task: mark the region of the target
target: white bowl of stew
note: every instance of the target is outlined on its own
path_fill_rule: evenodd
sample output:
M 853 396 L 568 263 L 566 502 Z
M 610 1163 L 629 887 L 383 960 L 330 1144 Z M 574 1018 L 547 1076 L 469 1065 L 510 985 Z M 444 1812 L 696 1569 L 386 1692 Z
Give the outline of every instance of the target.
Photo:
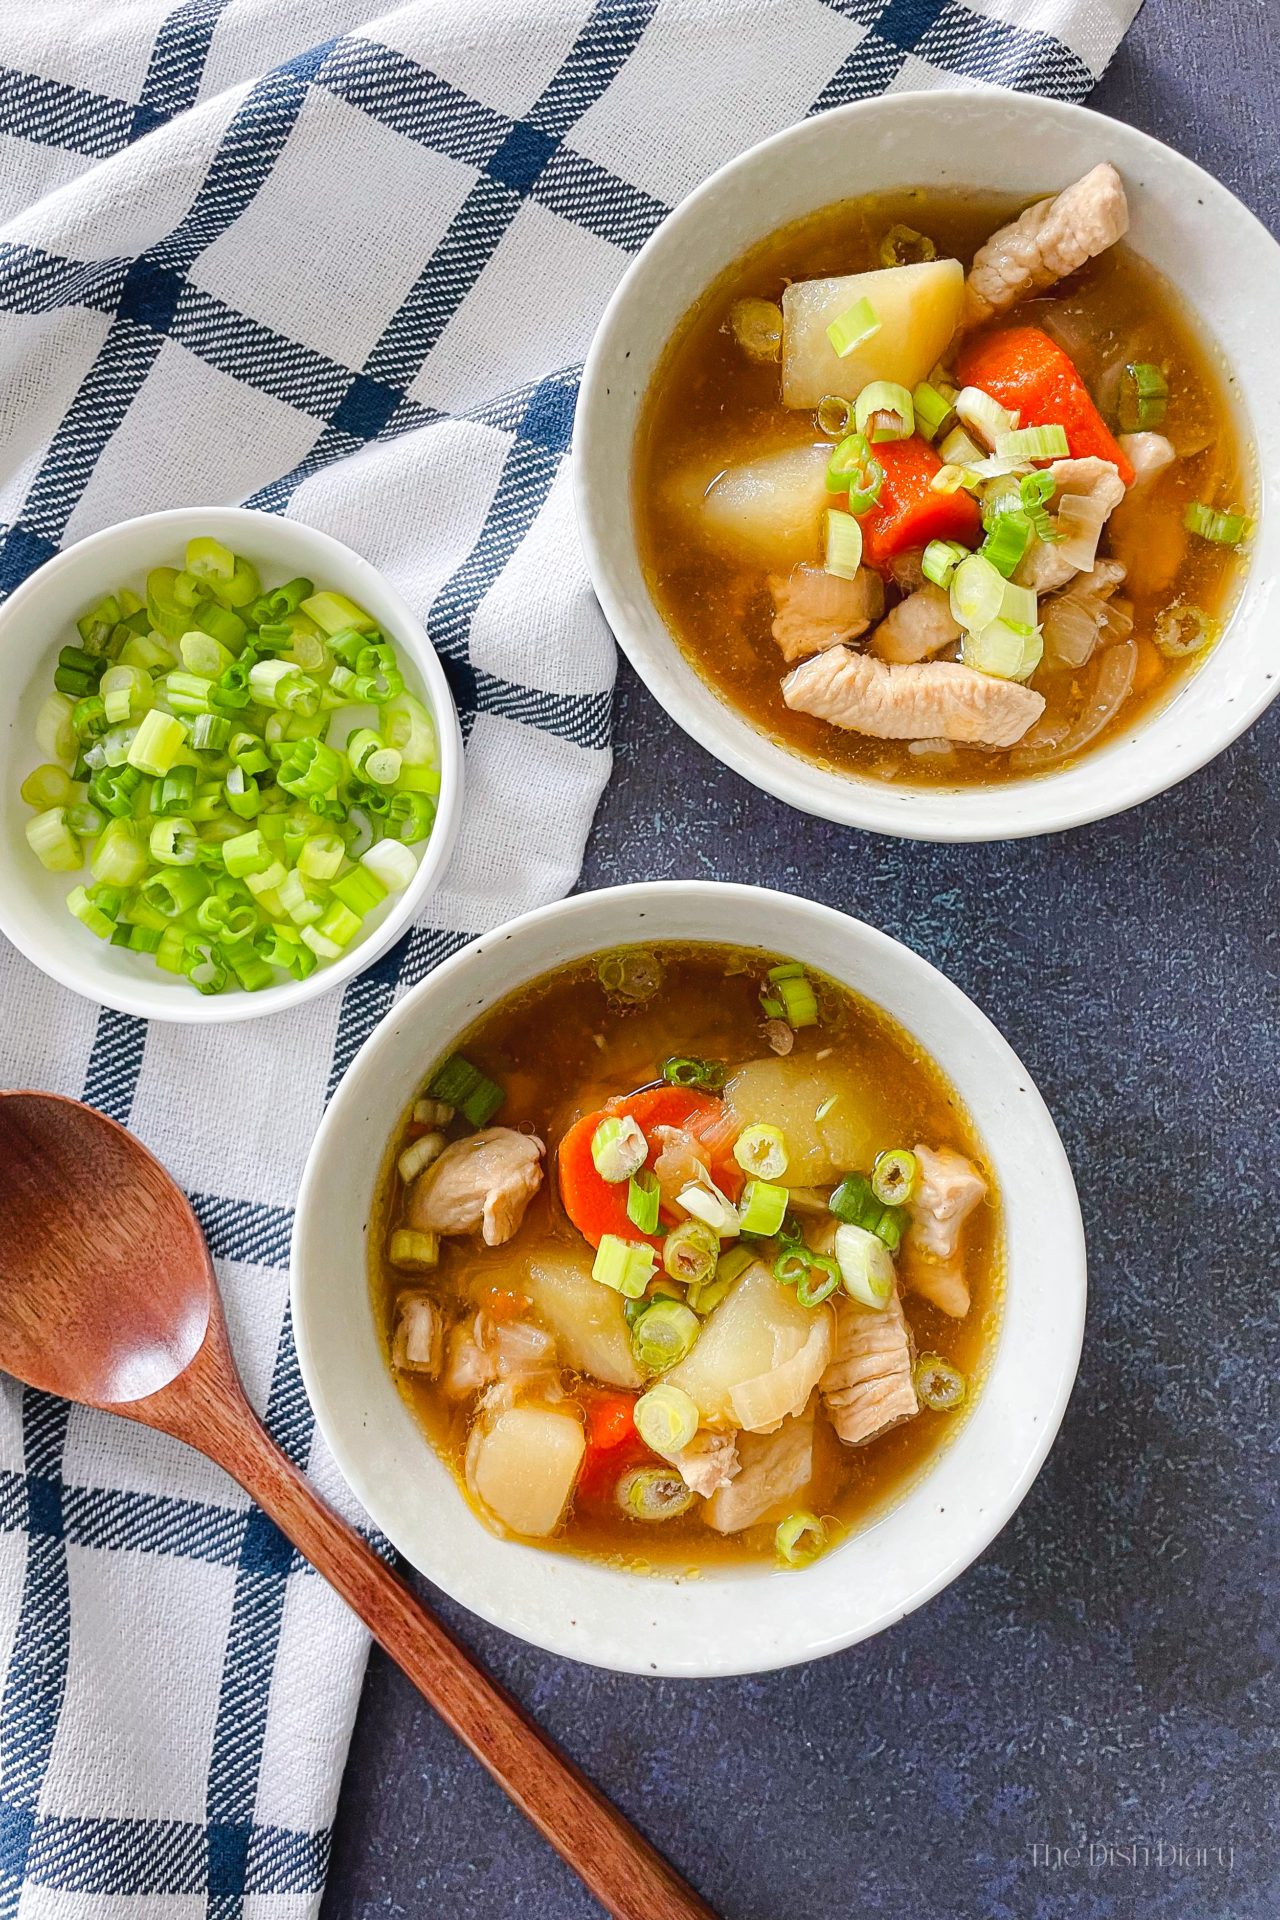
M 447 679 L 421 622 L 382 573 L 341 541 L 301 522 L 235 506 L 169 509 L 107 527 L 55 555 L 18 588 L 0 610 L 0 647 L 9 668 L 0 699 L 5 790 L 0 805 L 0 928 L 35 965 L 70 989 L 131 1015 L 194 1024 L 220 1023 L 282 1012 L 339 986 L 379 957 L 404 933 L 444 875 L 457 833 L 461 809 L 463 744 Z M 81 643 L 76 624 L 123 588 L 145 587 L 153 568 L 182 568 L 188 541 L 215 540 L 256 570 L 263 596 L 289 582 L 343 597 L 371 619 L 394 650 L 406 694 L 426 708 L 438 778 L 429 829 L 413 846 L 413 874 L 374 906 L 347 944 L 300 977 L 277 965 L 262 969 L 272 980 L 246 992 L 227 965 L 225 991 L 199 992 L 182 972 L 157 965 L 155 952 L 113 943 L 102 922 L 95 933 L 67 910 L 73 888 L 96 885 L 97 827 L 80 837 L 84 866 L 47 872 L 26 842 L 33 809 L 20 794 L 23 781 L 52 754 L 40 741 L 41 716 L 65 645 Z M 199 824 L 201 834 L 260 829 L 261 812 L 237 818 L 220 795 L 218 814 Z M 226 753 L 192 751 L 183 760 L 205 762 L 193 778 L 214 788 L 230 768 Z M 287 921 L 284 910 L 260 895 L 253 911 L 255 934 Z M 381 708 L 352 707 L 319 714 L 327 740 L 346 712 L 381 725 Z M 126 931 L 140 887 L 124 883 L 119 928 Z M 219 953 L 187 913 L 169 923 L 200 934 L 206 952 Z M 64 764 L 76 783 L 86 778 L 72 762 L 84 743 L 74 742 Z M 262 732 L 261 711 L 250 704 L 244 726 Z M 157 939 L 166 923 L 153 914 L 148 921 Z M 139 594 L 140 634 L 149 616 Z M 261 808 L 290 796 L 266 793 Z M 344 826 L 353 855 L 362 843 Z M 77 783 L 71 790 L 91 798 L 93 790 Z M 117 661 L 115 646 L 97 664 Z M 316 831 L 334 824 L 316 815 Z
M 1123 810 L 1178 782 L 1225 748 L 1275 696 L 1271 609 L 1280 537 L 1261 499 L 1265 478 L 1280 465 L 1280 405 L 1258 316 L 1280 301 L 1280 248 L 1225 187 L 1151 137 L 1078 107 L 999 92 L 894 94 L 817 116 L 768 140 L 716 173 L 664 222 L 625 274 L 598 329 L 584 372 L 574 440 L 579 525 L 596 590 L 620 644 L 656 698 L 710 752 L 763 789 L 810 813 L 875 831 L 947 842 L 1013 837 L 1053 831 Z M 957 338 L 981 349 L 1007 331 L 1029 329 L 1067 356 L 1106 436 L 1151 423 L 1176 452 L 1172 465 L 1126 499 L 1103 531 L 1099 551 L 1127 567 L 1087 659 L 1073 667 L 1077 614 L 1044 619 L 1056 596 L 1043 592 L 1033 615 L 1046 650 L 1024 684 L 1048 703 L 1037 720 L 999 752 L 970 741 L 874 738 L 821 718 L 796 687 L 819 669 L 798 651 L 784 660 L 771 623 L 786 610 L 770 580 L 822 568 L 823 454 L 857 423 L 823 432 L 801 375 L 845 363 L 813 352 L 792 282 L 828 283 L 928 252 L 968 267 L 985 236 L 1105 162 L 1117 169 L 1127 201 L 1128 233 L 1073 273 Z M 879 651 L 878 614 L 919 581 L 919 549 L 886 556 L 872 528 L 893 518 L 894 468 L 879 500 L 861 522 L 879 603 L 847 641 L 856 677 L 881 672 L 858 657 Z M 763 459 L 782 450 L 818 464 L 796 493 L 799 548 L 775 506 L 766 543 L 737 512 Z M 780 360 L 752 365 L 732 329 L 734 303 L 752 296 L 787 309 Z M 1230 511 L 1211 525 L 1244 538 L 1209 542 L 1183 524 L 1194 504 Z M 1029 427 L 1050 417 L 1014 379 L 1005 399 Z M 923 665 L 969 660 L 969 634 Z M 938 382 L 965 383 L 954 342 Z M 793 711 L 780 692 L 784 676 L 809 707 Z M 1072 425 L 1067 452 L 1114 455 L 1105 445 L 1078 446 Z M 1152 377 L 1165 391 L 1148 397 L 1133 385 Z M 709 498 L 731 534 L 711 529 Z M 877 339 L 848 357 L 852 374 Z M 908 448 L 922 450 L 921 414 Z M 990 526 L 960 536 L 972 548 Z
M 423 1574 L 482 1617 L 547 1650 L 618 1670 L 691 1676 L 768 1670 L 835 1651 L 889 1626 L 955 1578 L 1003 1526 L 1029 1488 L 1057 1431 L 1076 1372 L 1085 1310 L 1085 1252 L 1073 1179 L 1052 1121 L 1027 1072 L 987 1019 L 946 977 L 892 938 L 820 904 L 755 888 L 683 882 L 614 888 L 545 907 L 477 940 L 406 995 L 375 1031 L 341 1082 L 312 1147 L 299 1198 L 291 1257 L 294 1321 L 305 1385 L 341 1471 L 378 1526 Z M 651 1121 L 683 1089 L 691 1114 L 666 1142 L 700 1127 L 715 1182 L 732 1195 L 743 1230 L 720 1241 L 709 1294 L 664 1284 L 681 1210 L 649 1239 L 626 1222 L 631 1188 L 592 1173 L 603 1103 L 642 1088 L 636 1103 L 607 1109 Z M 477 1213 L 441 1233 L 425 1270 L 400 1265 L 419 1185 L 441 1202 L 440 1098 L 463 1059 L 481 1104 L 444 1125 L 455 1160 L 504 1131 L 525 1167 L 542 1150 L 543 1181 L 517 1205 L 514 1237 L 487 1246 Z M 962 1297 L 913 1245 L 914 1206 L 860 1215 L 881 1147 L 950 1153 L 978 1182 L 952 1249 Z M 668 1459 L 636 1443 L 641 1396 L 674 1383 L 698 1406 L 699 1448 L 734 1432 L 737 1466 L 715 1489 L 667 1510 Z M 785 1226 L 765 1236 L 736 1162 L 746 1112 L 785 1121 Z M 529 1497 L 512 1446 L 564 1445 L 572 1490 L 564 1507 L 521 1522 L 501 1474 L 515 1472 L 517 1500 Z M 426 1301 L 444 1336 L 425 1372 L 412 1371 L 397 1343 L 404 1300 Z M 592 1277 L 607 1227 L 641 1259 L 639 1302 Z M 866 1246 L 893 1282 L 873 1308 L 828 1277 Z M 664 1293 L 662 1320 L 697 1320 L 695 1340 L 659 1362 L 644 1324 Z M 450 1373 L 473 1364 L 477 1345 L 507 1357 L 475 1393 Z M 513 1403 L 531 1416 L 496 1467 L 488 1451 Z M 764 1363 L 733 1351 L 748 1312 L 763 1315 Z M 805 1291 L 777 1261 L 797 1240 L 841 1255 L 801 1254 Z M 828 1370 L 884 1336 L 887 1361 Z M 798 1547 L 778 1534 L 799 1513 Z M 760 1364 L 776 1404 L 758 1400 Z M 827 1339 L 817 1381 L 807 1359 Z

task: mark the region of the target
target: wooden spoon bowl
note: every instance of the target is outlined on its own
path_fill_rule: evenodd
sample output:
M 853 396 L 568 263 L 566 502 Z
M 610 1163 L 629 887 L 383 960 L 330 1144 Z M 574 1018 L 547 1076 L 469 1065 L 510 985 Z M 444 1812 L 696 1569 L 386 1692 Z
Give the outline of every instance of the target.
M 232 1356 L 212 1261 L 189 1202 L 159 1162 L 126 1129 L 84 1104 L 42 1092 L 0 1092 L 0 1368 L 29 1385 L 172 1434 L 225 1468 L 337 1590 L 422 1693 L 617 1920 L 716 1920 L 710 1909 L 450 1635 L 405 1584 L 321 1498 L 271 1439 L 247 1401 Z

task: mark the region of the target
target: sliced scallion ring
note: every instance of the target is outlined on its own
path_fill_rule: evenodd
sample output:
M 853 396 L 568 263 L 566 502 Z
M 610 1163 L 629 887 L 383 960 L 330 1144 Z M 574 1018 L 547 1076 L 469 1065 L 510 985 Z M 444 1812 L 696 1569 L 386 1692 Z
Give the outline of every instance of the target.
M 805 1508 L 792 1513 L 778 1525 L 775 1534 L 775 1548 L 779 1557 L 788 1567 L 801 1568 L 808 1566 L 824 1551 L 828 1543 L 826 1527 L 822 1519 Z
M 1186 508 L 1183 524 L 1188 531 L 1213 544 L 1235 546 L 1251 538 L 1254 531 L 1254 523 L 1249 517 L 1237 511 L 1219 511 L 1201 502 L 1193 502 Z
M 785 1135 L 776 1126 L 760 1123 L 745 1127 L 733 1147 L 734 1158 L 742 1169 L 755 1178 L 765 1180 L 778 1180 L 787 1171 L 788 1157 Z
M 617 1503 L 628 1517 L 649 1523 L 664 1521 L 685 1514 L 692 1506 L 696 1497 L 674 1467 L 644 1467 L 632 1469 L 620 1477 L 615 1495 Z
M 883 267 L 890 268 L 930 261 L 937 257 L 937 247 L 931 238 L 904 224 L 896 223 L 887 230 L 880 243 L 880 259 Z
M 649 1389 L 636 1401 L 633 1412 L 634 1424 L 642 1440 L 655 1452 L 668 1456 L 680 1453 L 695 1437 L 699 1423 L 699 1408 L 689 1394 L 676 1386 L 663 1382 Z
M 853 418 L 853 406 L 847 399 L 836 395 L 826 395 L 820 401 L 816 410 L 816 420 L 820 431 L 826 436 L 838 439 L 847 434 Z
M 1125 366 L 1121 378 L 1118 406 L 1118 417 L 1122 431 L 1129 433 L 1154 430 L 1163 423 L 1167 409 L 1169 390 L 1167 378 L 1161 368 L 1151 363 L 1132 363 Z
M 824 568 L 826 572 L 837 577 L 853 580 L 857 577 L 862 562 L 863 538 L 859 522 L 852 514 L 829 508 L 826 513 L 826 542 Z
M 878 333 L 882 324 L 869 299 L 861 297 L 826 328 L 827 337 L 837 357 L 844 358 Z
M 920 1177 L 920 1165 L 916 1155 L 905 1149 L 889 1149 L 878 1155 L 873 1168 L 870 1183 L 873 1195 L 885 1205 L 900 1206 L 908 1204 L 916 1192 Z
M 873 444 L 908 439 L 914 431 L 914 407 L 910 391 L 900 384 L 883 380 L 872 382 L 862 389 L 855 404 L 855 425 L 857 432 L 865 435 Z
M 1217 640 L 1222 626 L 1196 605 L 1178 603 L 1162 610 L 1155 620 L 1153 631 L 1153 641 L 1159 652 L 1169 659 L 1183 658 L 1203 650 Z
M 962 1372 L 936 1353 L 926 1352 L 918 1357 L 913 1373 L 913 1383 L 918 1398 L 924 1406 L 933 1411 L 953 1411 L 963 1403 L 967 1394 L 967 1382 Z

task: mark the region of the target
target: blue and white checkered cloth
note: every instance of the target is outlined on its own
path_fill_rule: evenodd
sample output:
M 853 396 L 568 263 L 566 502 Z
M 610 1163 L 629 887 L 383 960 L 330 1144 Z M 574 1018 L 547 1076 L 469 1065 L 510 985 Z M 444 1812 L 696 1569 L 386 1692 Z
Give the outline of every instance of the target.
M 466 824 L 447 881 L 418 928 L 361 978 L 296 1015 L 214 1030 L 153 1026 L 86 1004 L 39 975 L 0 940 L 0 1083 L 78 1094 L 136 1129 L 190 1191 L 216 1257 L 247 1385 L 278 1438 L 330 1493 L 337 1475 L 314 1433 L 289 1334 L 285 1272 L 291 1205 L 311 1132 L 340 1073 L 397 994 L 473 933 L 570 889 L 607 769 L 613 654 L 576 549 L 565 460 L 580 360 L 612 285 L 671 204 L 741 148 L 810 112 L 888 89 L 994 83 L 1079 99 L 1102 73 L 1139 0 L 416 0 L 372 21 L 359 0 L 6 0 L 0 18 L 0 593 L 65 544 L 120 518 L 169 505 L 243 501 L 326 528 L 381 565 L 422 615 L 451 675 L 467 738 Z M 292 1920 L 314 1912 L 367 1643 L 361 1628 L 219 1472 L 163 1437 L 2 1384 L 0 1419 L 0 1920 L 173 1920 L 186 1915 Z

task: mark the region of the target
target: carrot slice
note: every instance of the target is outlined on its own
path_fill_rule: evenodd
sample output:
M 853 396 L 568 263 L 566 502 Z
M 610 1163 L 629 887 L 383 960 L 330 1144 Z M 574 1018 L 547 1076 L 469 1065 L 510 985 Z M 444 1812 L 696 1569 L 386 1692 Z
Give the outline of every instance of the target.
M 611 1499 L 620 1475 L 632 1466 L 657 1459 L 641 1438 L 634 1424 L 635 1394 L 592 1392 L 586 1389 L 582 1395 L 586 1418 L 586 1448 L 575 1488 L 575 1499 L 598 1502 Z
M 1126 487 L 1132 485 L 1135 473 L 1097 409 L 1080 374 L 1066 353 L 1039 328 L 1015 327 L 976 337 L 963 351 L 957 365 L 957 376 L 963 384 L 980 387 L 1009 411 L 1018 411 L 1020 427 L 1060 424 L 1065 429 L 1071 458 L 1096 457 L 1115 464 Z
M 872 450 L 885 471 L 877 503 L 861 519 L 864 561 L 873 568 L 883 569 L 896 554 L 925 547 L 933 539 L 954 540 L 972 548 L 982 540 L 981 512 L 972 496 L 962 490 L 948 494 L 932 490 L 931 480 L 943 464 L 928 444 L 915 436 L 902 441 L 878 443 Z
M 607 1117 L 631 1116 L 651 1140 L 647 1164 L 651 1168 L 662 1145 L 651 1136 L 658 1125 L 685 1128 L 696 1135 L 722 1121 L 725 1102 L 697 1090 L 663 1086 L 609 1101 L 606 1108 L 582 1117 L 562 1138 L 557 1157 L 561 1198 L 571 1222 L 594 1247 L 608 1233 L 661 1250 L 662 1237 L 641 1235 L 627 1215 L 628 1182 L 607 1183 L 595 1168 L 590 1148 L 597 1126 Z M 742 1173 L 725 1149 L 710 1152 L 712 1177 L 731 1200 L 736 1198 L 742 1186 Z

